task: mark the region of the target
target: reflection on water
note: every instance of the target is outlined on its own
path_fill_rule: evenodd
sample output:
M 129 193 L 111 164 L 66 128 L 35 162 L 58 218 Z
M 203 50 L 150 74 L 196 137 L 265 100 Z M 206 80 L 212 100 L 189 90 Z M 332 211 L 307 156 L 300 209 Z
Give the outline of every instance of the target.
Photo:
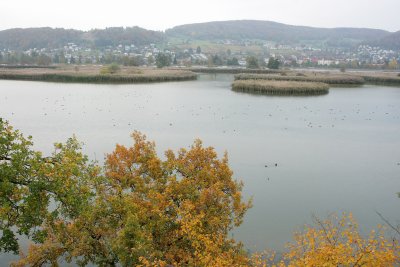
M 52 142 L 65 140 L 75 133 L 85 144 L 85 151 L 92 159 L 103 160 L 104 153 L 111 152 L 116 143 L 131 144 L 129 136 L 132 131 L 139 130 L 155 141 L 160 153 L 169 148 L 175 149 L 189 146 L 195 138 L 201 138 L 206 145 L 214 146 L 221 156 L 226 149 L 229 153 L 230 164 L 237 178 L 244 181 L 245 198 L 254 197 L 254 207 L 248 212 L 243 225 L 233 233 L 234 237 L 241 240 L 251 249 L 269 247 L 280 250 L 296 228 L 311 221 L 311 214 L 324 216 L 331 212 L 352 211 L 359 221 L 363 232 L 381 222 L 374 211 L 378 211 L 394 221 L 398 218 L 399 199 L 396 194 L 400 189 L 400 87 L 367 86 L 348 88 L 330 88 L 330 94 L 316 97 L 274 97 L 239 93 L 231 91 L 232 75 L 202 75 L 198 81 L 135 85 L 103 85 L 73 84 L 9 81 L 0 81 L 0 115 L 25 134 L 33 135 L 36 148 L 48 152 L 52 151 Z

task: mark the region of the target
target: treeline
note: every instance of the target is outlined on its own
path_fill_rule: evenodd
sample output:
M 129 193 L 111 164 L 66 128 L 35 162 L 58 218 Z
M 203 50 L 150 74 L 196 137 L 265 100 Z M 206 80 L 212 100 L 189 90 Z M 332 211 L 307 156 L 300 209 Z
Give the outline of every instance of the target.
M 51 55 L 34 51 L 29 53 L 21 52 L 0 52 L 0 64 L 19 65 L 30 65 L 47 66 L 53 64 L 72 64 L 76 65 L 83 64 L 110 64 L 114 63 L 126 66 L 132 66 L 155 65 L 160 68 L 172 65 L 178 65 L 178 58 L 180 63 L 187 66 L 196 65 L 202 65 L 211 67 L 216 66 L 240 66 L 239 59 L 228 52 L 220 54 L 212 54 L 207 56 L 206 60 L 198 60 L 191 58 L 189 53 L 179 52 L 173 55 L 171 54 L 161 52 L 153 56 L 145 57 L 141 55 L 134 56 L 130 56 L 122 54 L 117 54 L 109 52 L 101 55 L 91 56 L 86 56 L 80 55 L 67 57 L 63 51 Z M 274 58 L 270 58 L 268 63 L 265 62 L 263 57 L 248 56 L 245 63 L 247 68 L 252 69 L 263 68 L 267 67 L 271 69 L 278 69 L 281 64 L 279 60 Z M 184 61 L 189 57 L 190 61 Z
M 50 56 L 49 54 L 32 51 L 34 52 L 29 53 L 19 52 L 8 52 L 0 53 L 0 64 L 13 65 L 30 65 L 47 66 L 53 64 L 93 64 L 94 62 L 98 64 L 106 64 L 117 63 L 121 65 L 128 66 L 139 66 L 147 64 L 149 62 L 144 57 L 140 56 L 130 56 L 107 53 L 101 56 L 87 57 L 82 56 L 82 55 L 70 57 L 66 57 L 65 52 L 56 53 Z M 154 59 L 150 59 L 150 63 L 154 63 Z
M 19 52 L 9 52 L 1 53 L 0 51 L 0 64 L 15 65 L 32 65 L 47 66 L 51 64 L 56 62 L 56 59 L 51 57 L 44 53 L 40 53 L 34 52 L 30 54 Z

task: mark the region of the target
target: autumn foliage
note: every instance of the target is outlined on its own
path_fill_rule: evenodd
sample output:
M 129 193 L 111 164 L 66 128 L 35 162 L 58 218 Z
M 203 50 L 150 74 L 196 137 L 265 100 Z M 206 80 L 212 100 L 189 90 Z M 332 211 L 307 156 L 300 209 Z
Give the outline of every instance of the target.
M 287 252 L 282 255 L 279 260 L 275 252 L 269 251 L 262 253 L 256 253 L 252 255 L 251 260 L 253 266 L 262 267 L 272 266 L 277 267 L 314 267 L 325 266 L 329 267 L 342 266 L 346 266 L 359 267 L 363 266 L 370 267 L 399 266 L 400 253 L 398 240 L 393 238 L 391 239 L 385 237 L 384 227 L 380 227 L 379 231 L 372 231 L 366 236 L 361 235 L 358 225 L 351 214 L 344 213 L 341 217 L 333 214 L 324 220 L 314 217 L 314 224 L 311 226 L 305 226 L 303 230 L 294 234 L 294 240 L 287 245 Z
M 315 224 L 312 226 L 306 226 L 303 232 L 295 233 L 294 238 L 294 242 L 288 245 L 289 252 L 285 254 L 285 258 L 290 264 L 287 266 L 388 266 L 393 266 L 399 263 L 399 243 L 394 239 L 386 239 L 384 231 L 382 227 L 377 231 L 371 231 L 368 236 L 361 236 L 358 225 L 351 214 L 344 214 L 340 218 L 333 214 L 325 220 L 315 219 Z
M 22 258 L 12 266 L 57 266 L 62 261 L 84 266 L 91 264 L 98 266 L 390 266 L 399 260 L 397 241 L 385 239 L 383 233 L 379 231 L 368 237 L 361 236 L 351 215 L 316 222 L 315 226 L 306 228 L 304 232 L 296 234 L 293 243 L 289 244 L 287 253 L 281 258 L 277 258 L 274 253 L 250 255 L 239 242 L 229 238 L 230 231 L 241 224 L 252 203 L 243 201 L 241 192 L 242 184 L 233 179 L 226 154 L 220 160 L 212 147 L 204 147 L 198 139 L 189 149 L 182 149 L 177 152 L 167 150 L 162 160 L 157 154 L 154 143 L 147 141 L 145 136 L 137 132 L 132 134 L 133 142 L 131 147 L 117 145 L 114 151 L 106 157 L 104 166 L 89 162 L 86 156 L 82 154 L 79 142 L 73 137 L 64 144 L 55 144 L 53 155 L 46 157 L 33 150 L 31 138 L 25 138 L 7 123 L 0 120 L 0 247 L 1 251 L 20 253 Z M 26 255 L 20 250 L 16 234 L 27 236 L 32 242 Z

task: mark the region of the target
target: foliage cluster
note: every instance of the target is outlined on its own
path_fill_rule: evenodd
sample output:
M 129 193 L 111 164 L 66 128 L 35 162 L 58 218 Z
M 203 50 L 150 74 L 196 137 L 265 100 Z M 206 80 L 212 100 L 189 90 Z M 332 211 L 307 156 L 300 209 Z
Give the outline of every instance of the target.
M 155 60 L 156 61 L 156 65 L 159 69 L 160 68 L 166 67 L 171 65 L 171 60 L 172 62 L 170 55 L 163 53 L 158 53 Z
M 263 267 L 271 266 L 276 267 L 306 267 L 313 266 L 317 267 L 322 266 L 350 266 L 359 267 L 364 266 L 368 267 L 385 266 L 398 266 L 400 257 L 398 240 L 394 239 L 385 239 L 385 228 L 380 226 L 378 231 L 373 230 L 366 236 L 361 235 L 358 225 L 351 213 L 345 213 L 340 217 L 332 213 L 325 221 L 314 216 L 314 224 L 306 226 L 303 230 L 294 234 L 294 240 L 287 245 L 288 252 L 284 253 L 279 261 L 277 260 L 276 253 L 269 251 L 262 253 L 257 253 L 252 256 L 252 266 Z
M 46 263 L 56 265 L 58 260 L 65 258 L 68 262 L 74 260 L 82 266 L 92 263 L 101 266 L 115 266 L 119 264 L 126 266 L 171 264 L 175 266 L 228 266 L 238 263 L 247 264 L 247 257 L 240 244 L 228 237 L 229 231 L 241 224 L 244 214 L 251 204 L 242 200 L 241 192 L 242 184 L 233 180 L 226 154 L 222 159 L 218 159 L 214 149 L 204 147 L 198 139 L 189 150 L 181 149 L 176 153 L 167 150 L 163 161 L 157 156 L 154 143 L 148 142 L 144 135 L 136 132 L 132 135 L 134 142 L 132 147 L 117 145 L 114 152 L 107 155 L 104 168 L 91 163 L 81 152 L 79 142 L 74 138 L 69 139 L 66 144 L 56 144 L 54 153 L 45 159 L 41 153 L 33 151 L 30 138 L 26 139 L 6 123 L 2 121 L 0 125 L 1 138 L 0 147 L 0 172 L 2 179 L 0 185 L 0 223 L 2 234 L 0 246 L 4 251 L 18 252 L 16 232 L 30 237 L 36 244 L 31 246 L 28 253 L 14 266 L 41 266 Z
M 396 59 L 392 59 L 389 63 L 388 61 L 388 68 L 392 70 L 394 70 L 398 69 L 399 65 Z
M 267 67 L 270 69 L 279 69 L 280 63 L 280 61 L 279 60 L 272 57 L 270 57 L 268 62 Z
M 259 66 L 257 58 L 253 56 L 250 56 L 246 58 L 246 67 L 249 69 L 255 69 L 259 68 Z
M 237 58 L 236 57 L 232 57 L 234 58 L 231 58 L 227 60 L 227 65 L 230 66 L 239 66 L 239 62 Z
M 100 74 L 104 75 L 107 74 L 115 74 L 121 70 L 120 66 L 118 64 L 114 63 L 107 66 L 105 66 L 100 70 Z
M 288 245 L 289 252 L 285 256 L 286 260 L 290 262 L 291 266 L 368 266 L 372 267 L 377 266 L 391 266 L 399 264 L 399 245 L 395 240 L 385 239 L 384 229 L 381 226 L 378 231 L 372 230 L 367 237 L 362 236 L 357 223 L 351 214 L 345 214 L 340 218 L 333 214 L 325 220 L 314 218 L 315 226 L 306 226 L 304 230 L 294 235 L 294 241 Z

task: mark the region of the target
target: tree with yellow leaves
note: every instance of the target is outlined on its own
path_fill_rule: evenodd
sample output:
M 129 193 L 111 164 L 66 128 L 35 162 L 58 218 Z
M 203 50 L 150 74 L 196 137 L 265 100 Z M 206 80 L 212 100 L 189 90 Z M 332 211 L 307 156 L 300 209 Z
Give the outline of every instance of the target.
M 389 61 L 388 66 L 388 68 L 393 70 L 398 69 L 398 63 L 396 59 L 394 57 L 393 59 Z
M 182 149 L 176 154 L 170 150 L 166 152 L 166 160 L 162 160 L 156 155 L 154 143 L 146 141 L 145 136 L 137 132 L 132 135 L 134 142 L 132 147 L 117 145 L 115 151 L 107 156 L 104 168 L 87 163 L 87 159 L 81 154 L 79 145 L 74 138 L 63 144 L 56 144 L 56 152 L 49 158 L 43 158 L 40 153 L 31 151 L 32 143 L 13 130 L 7 123 L 3 122 L 1 132 L 4 137 L 1 170 L 5 179 L 1 181 L 2 225 L 9 227 L 2 229 L 4 234 L 14 228 L 20 233 L 32 236 L 31 232 L 40 234 L 40 238 L 34 238 L 28 252 L 13 266 L 40 266 L 47 263 L 56 266 L 61 259 L 84 266 L 90 263 L 100 266 L 151 266 L 155 265 L 192 266 L 248 266 L 248 258 L 241 245 L 228 237 L 228 232 L 240 224 L 251 202 L 243 202 L 241 192 L 242 184 L 233 180 L 226 155 L 220 160 L 212 147 L 204 148 L 198 139 L 189 150 Z M 10 244 L 2 248 L 18 251 L 16 237 Z M 49 206 L 52 201 L 57 205 L 53 211 Z M 14 207 L 8 203 L 15 199 Z M 22 208 L 30 206 L 35 209 L 30 210 Z M 29 225 L 20 224 L 28 220 Z M 13 221 L 9 220 L 10 211 L 12 216 Z M 26 160 L 20 163 L 20 157 Z
M 315 226 L 307 226 L 303 232 L 294 234 L 294 242 L 288 245 L 289 252 L 285 254 L 285 260 L 289 263 L 287 266 L 369 266 L 394 266 L 399 263 L 399 245 L 396 239 L 385 239 L 385 234 L 382 227 L 377 231 L 371 231 L 368 237 L 360 234 L 358 226 L 351 213 L 345 214 L 340 218 L 335 215 L 331 215 L 328 219 L 324 220 L 314 218 L 315 222 Z
M 264 267 L 270 266 L 277 267 L 317 267 L 324 266 L 328 267 L 345 266 L 359 267 L 363 266 L 370 267 L 400 266 L 400 250 L 398 240 L 394 239 L 387 239 L 385 236 L 384 227 L 380 227 L 379 231 L 371 231 L 369 236 L 363 236 L 359 231 L 358 226 L 351 213 L 348 214 L 344 213 L 341 218 L 333 214 L 324 220 L 314 217 L 314 224 L 306 226 L 301 232 L 294 233 L 294 241 L 287 245 L 287 252 L 283 253 L 279 261 L 274 251 L 270 251 L 262 253 L 254 253 L 251 258 L 251 266 Z

